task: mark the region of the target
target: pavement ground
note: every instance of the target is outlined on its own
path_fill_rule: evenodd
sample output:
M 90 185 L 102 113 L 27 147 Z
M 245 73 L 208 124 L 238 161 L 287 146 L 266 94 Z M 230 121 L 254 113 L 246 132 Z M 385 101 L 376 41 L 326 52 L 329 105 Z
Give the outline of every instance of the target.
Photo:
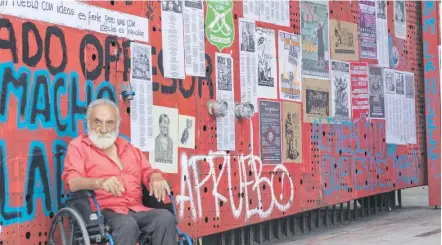
M 441 208 L 428 207 L 428 190 L 426 186 L 407 189 L 402 190 L 402 209 L 398 209 L 357 220 L 347 225 L 337 226 L 323 229 L 269 243 L 275 245 L 374 245 L 441 245 Z

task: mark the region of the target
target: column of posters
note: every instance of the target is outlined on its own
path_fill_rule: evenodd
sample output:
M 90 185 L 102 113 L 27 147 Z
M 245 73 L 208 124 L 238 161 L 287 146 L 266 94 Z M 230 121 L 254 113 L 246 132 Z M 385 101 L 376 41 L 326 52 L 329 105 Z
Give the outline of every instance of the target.
M 258 86 L 257 81 L 258 79 L 256 49 L 256 43 L 255 22 L 240 18 L 239 23 L 239 32 L 241 33 L 239 37 L 240 53 L 240 72 L 241 94 L 241 102 L 248 102 L 253 104 L 254 108 L 258 108 L 257 107 Z
M 224 117 L 220 117 L 216 119 L 217 127 L 217 146 L 218 150 L 235 150 L 235 126 L 234 103 L 234 89 L 233 80 L 234 76 L 233 71 L 233 60 L 231 55 L 220 53 L 215 53 L 216 65 L 215 63 L 216 71 L 216 96 L 217 100 L 224 101 L 227 103 L 227 113 Z
M 131 66 L 130 81 L 136 94 L 130 102 L 131 108 L 130 118 L 131 136 L 131 143 L 145 152 L 151 152 L 153 148 L 153 131 L 152 126 L 153 122 L 152 115 L 153 98 L 152 83 L 152 73 L 151 50 L 151 46 L 148 45 L 131 42 Z

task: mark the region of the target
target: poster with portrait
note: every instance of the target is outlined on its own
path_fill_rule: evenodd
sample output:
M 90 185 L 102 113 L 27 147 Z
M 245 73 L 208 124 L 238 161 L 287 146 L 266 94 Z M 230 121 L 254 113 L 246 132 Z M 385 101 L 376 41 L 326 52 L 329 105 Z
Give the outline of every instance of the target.
M 195 117 L 180 114 L 179 117 L 179 132 L 178 136 L 179 140 L 179 147 L 186 148 L 195 149 Z
M 357 24 L 349 22 L 331 19 L 330 22 L 330 27 L 331 33 L 330 38 L 331 58 L 336 60 L 353 61 L 357 61 L 359 58 L 359 42 L 357 28 Z
M 370 114 L 370 118 L 381 119 L 385 118 L 384 92 L 383 77 L 383 68 L 376 66 L 369 66 L 369 94 Z
M 324 81 L 324 80 L 309 78 L 303 78 L 303 95 L 304 101 L 303 106 L 304 114 L 303 119 L 305 123 L 327 123 L 328 118 L 331 116 L 332 101 L 331 100 L 331 91 L 330 80 Z
M 328 1 L 302 1 L 298 4 L 300 5 L 301 25 L 301 43 L 303 52 L 302 55 L 302 77 L 314 77 L 318 79 L 324 79 L 329 80 L 329 66 L 330 68 L 329 59 L 330 56 L 329 51 L 329 26 L 328 5 Z
M 154 168 L 156 168 L 166 173 L 178 173 L 178 122 L 179 118 L 178 113 L 178 109 L 174 108 L 159 106 L 153 106 L 153 126 L 154 146 L 154 150 L 150 154 L 150 162 Z
M 282 120 L 283 127 L 282 131 L 283 137 L 283 153 L 282 151 L 283 159 L 283 163 L 289 162 L 302 163 L 302 127 L 301 108 L 301 104 L 293 102 L 285 101 L 282 104 L 282 114 L 283 122 Z

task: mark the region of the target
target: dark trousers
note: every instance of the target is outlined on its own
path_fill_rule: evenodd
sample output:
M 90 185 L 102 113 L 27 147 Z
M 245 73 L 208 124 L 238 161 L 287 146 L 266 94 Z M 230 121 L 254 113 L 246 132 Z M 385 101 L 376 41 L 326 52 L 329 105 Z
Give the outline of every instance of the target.
M 130 211 L 129 214 L 120 214 L 110 210 L 102 210 L 104 218 L 104 223 L 111 228 L 113 240 L 115 245 L 136 245 L 141 235 L 150 235 L 152 240 L 152 245 L 170 245 L 177 244 L 176 230 L 175 225 L 175 217 L 168 210 L 162 209 L 156 209 L 144 212 L 134 212 Z

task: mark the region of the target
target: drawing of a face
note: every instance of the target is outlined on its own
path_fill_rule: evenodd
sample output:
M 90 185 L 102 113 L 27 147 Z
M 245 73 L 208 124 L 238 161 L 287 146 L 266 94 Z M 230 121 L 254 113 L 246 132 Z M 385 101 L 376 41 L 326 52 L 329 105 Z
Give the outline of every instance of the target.
M 186 121 L 186 125 L 188 129 L 192 128 L 192 120 L 188 119 Z
M 168 135 L 168 131 L 170 122 L 168 116 L 166 114 L 162 114 L 159 119 L 159 121 L 160 131 L 163 136 L 167 136 Z

